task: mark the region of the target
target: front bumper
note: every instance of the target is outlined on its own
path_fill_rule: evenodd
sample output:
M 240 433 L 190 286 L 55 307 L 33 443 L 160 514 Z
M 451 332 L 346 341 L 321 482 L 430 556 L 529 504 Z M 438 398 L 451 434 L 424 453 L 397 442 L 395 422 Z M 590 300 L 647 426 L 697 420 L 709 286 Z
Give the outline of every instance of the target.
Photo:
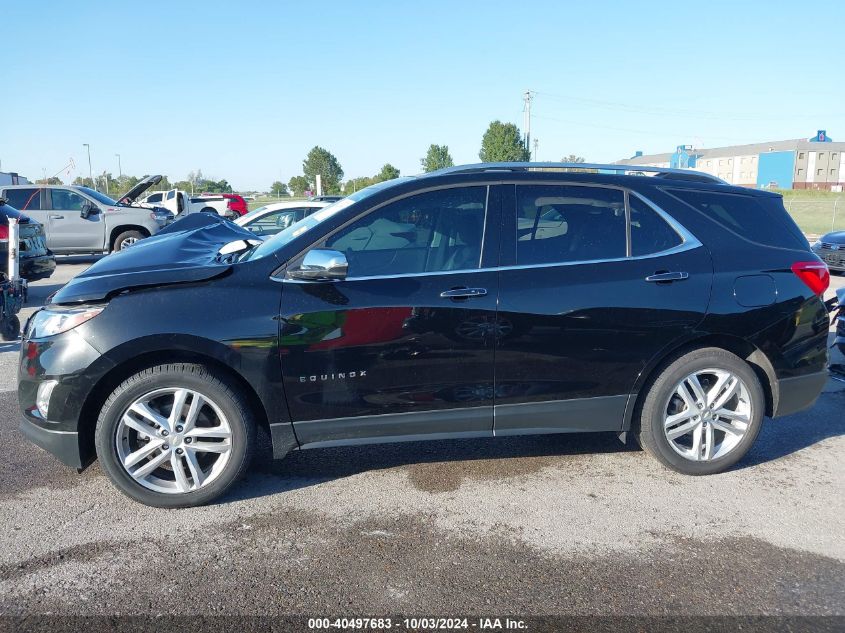
M 19 429 L 28 440 L 56 456 L 65 465 L 79 469 L 84 467 L 79 441 L 79 433 L 75 431 L 58 430 L 44 427 L 37 424 L 26 416 L 20 420 Z

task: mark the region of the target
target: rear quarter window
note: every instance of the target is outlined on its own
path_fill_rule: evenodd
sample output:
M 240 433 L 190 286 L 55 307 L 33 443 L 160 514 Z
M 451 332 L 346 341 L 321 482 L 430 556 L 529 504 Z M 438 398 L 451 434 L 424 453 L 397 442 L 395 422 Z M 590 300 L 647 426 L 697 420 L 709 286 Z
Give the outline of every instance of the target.
M 687 204 L 728 230 L 750 241 L 776 247 L 799 249 L 807 249 L 809 245 L 806 239 L 783 206 L 782 198 L 749 196 L 738 194 L 680 189 L 666 189 L 667 193 Z

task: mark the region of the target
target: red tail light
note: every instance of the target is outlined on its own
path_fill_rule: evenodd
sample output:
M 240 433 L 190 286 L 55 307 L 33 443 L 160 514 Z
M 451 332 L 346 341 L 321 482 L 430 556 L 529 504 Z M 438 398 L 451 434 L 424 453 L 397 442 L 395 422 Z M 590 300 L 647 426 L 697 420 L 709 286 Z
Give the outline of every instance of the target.
M 0 224 L 0 240 L 8 240 L 9 234 L 9 232 L 8 225 L 4 224 Z
M 825 263 L 818 261 L 805 261 L 794 263 L 791 268 L 794 274 L 800 278 L 811 290 L 815 294 L 821 295 L 827 290 L 830 284 L 830 273 Z

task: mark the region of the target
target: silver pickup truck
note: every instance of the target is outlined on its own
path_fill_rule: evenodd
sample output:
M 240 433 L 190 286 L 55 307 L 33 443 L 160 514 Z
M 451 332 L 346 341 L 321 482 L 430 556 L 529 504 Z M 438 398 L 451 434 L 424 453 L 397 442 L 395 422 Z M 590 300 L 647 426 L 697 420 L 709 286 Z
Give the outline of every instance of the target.
M 173 219 L 173 214 L 164 209 L 134 206 L 135 201 L 143 192 L 160 181 L 162 176 L 151 176 L 144 179 L 117 201 L 87 187 L 72 185 L 10 185 L 0 186 L 0 198 L 5 198 L 10 205 L 25 213 L 43 225 L 46 233 L 47 248 L 58 254 L 100 253 L 123 249 L 140 240 L 156 233 Z

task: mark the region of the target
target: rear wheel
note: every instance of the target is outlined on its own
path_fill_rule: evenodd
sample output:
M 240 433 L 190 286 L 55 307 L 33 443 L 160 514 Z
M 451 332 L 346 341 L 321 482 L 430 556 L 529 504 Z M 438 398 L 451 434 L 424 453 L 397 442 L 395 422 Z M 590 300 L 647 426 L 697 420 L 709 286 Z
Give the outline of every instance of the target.
M 718 348 L 706 348 L 690 352 L 673 361 L 661 371 L 648 390 L 641 411 L 638 441 L 645 450 L 671 469 L 690 475 L 713 474 L 727 470 L 745 456 L 756 438 L 762 425 L 764 406 L 764 394 L 757 376 L 748 364 L 734 354 Z
M 17 340 L 20 336 L 20 322 L 17 315 L 13 315 L 8 318 L 3 320 L 0 326 L 0 338 L 5 341 L 12 341 Z
M 142 232 L 135 230 L 130 230 L 120 233 L 117 237 L 114 242 L 112 250 L 117 251 L 123 250 L 127 248 L 145 237 L 145 236 Z
M 105 403 L 98 419 L 95 436 L 97 454 L 107 475 L 122 492 L 139 502 L 156 507 L 189 507 L 207 503 L 226 492 L 247 469 L 253 449 L 255 431 L 249 408 L 241 393 L 223 377 L 200 365 L 190 364 L 172 364 L 153 367 L 137 373 L 119 385 Z

